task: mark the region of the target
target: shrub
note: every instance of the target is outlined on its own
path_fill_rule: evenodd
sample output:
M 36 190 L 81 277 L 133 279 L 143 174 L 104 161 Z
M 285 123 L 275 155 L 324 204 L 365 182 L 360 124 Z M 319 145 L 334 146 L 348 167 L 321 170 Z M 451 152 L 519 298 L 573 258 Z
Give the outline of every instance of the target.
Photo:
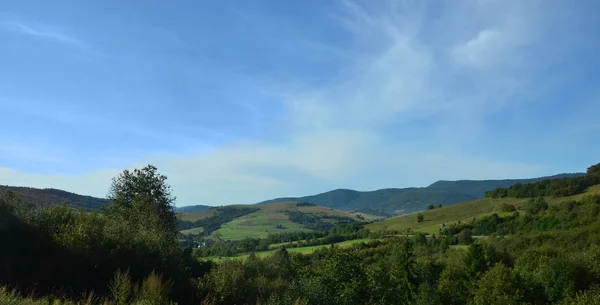
M 500 210 L 503 212 L 512 212 L 516 210 L 516 209 L 513 205 L 505 203 L 502 203 L 500 207 Z

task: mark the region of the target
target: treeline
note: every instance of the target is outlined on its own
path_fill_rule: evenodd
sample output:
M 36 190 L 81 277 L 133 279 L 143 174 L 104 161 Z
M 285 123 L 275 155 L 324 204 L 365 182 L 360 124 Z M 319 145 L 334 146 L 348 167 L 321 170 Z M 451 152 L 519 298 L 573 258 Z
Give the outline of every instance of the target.
M 445 235 L 455 235 L 460 232 L 467 231 L 471 234 L 476 235 L 501 235 L 501 236 L 533 231 L 564 230 L 590 225 L 596 223 L 600 223 L 600 196 L 596 195 L 587 196 L 577 201 L 573 200 L 566 201 L 556 205 L 548 205 L 542 197 L 529 199 L 520 207 L 520 211 L 515 211 L 510 215 L 503 217 L 493 214 L 470 223 L 465 223 L 449 226 L 439 230 Z
M 600 184 L 600 163 L 593 166 L 589 167 L 585 176 L 568 178 L 550 179 L 530 184 L 516 184 L 507 188 L 500 188 L 486 192 L 485 196 L 489 198 L 503 198 L 507 197 L 524 198 L 545 196 L 560 197 L 575 195 L 585 192 L 586 189 L 594 185 Z
M 295 205 L 299 207 L 304 206 L 316 206 L 316 204 L 308 202 L 300 202 Z
M 209 235 L 213 232 L 221 228 L 221 225 L 239 217 L 261 210 L 258 208 L 216 208 L 217 212 L 211 216 L 201 219 L 193 221 L 178 220 L 176 228 L 178 231 L 200 227 L 204 228 L 200 235 L 205 236 Z
M 285 213 L 291 221 L 301 224 L 308 229 L 320 231 L 325 231 L 330 230 L 334 228 L 336 224 L 348 224 L 356 222 L 354 219 L 348 217 L 333 215 L 317 214 L 309 213 L 305 213 L 297 211 L 286 211 Z
M 258 299 L 263 304 L 542 304 L 596 304 L 600 297 L 600 273 L 597 268 L 600 262 L 600 247 L 598 241 L 600 226 L 595 226 L 564 232 L 529 233 L 512 238 L 501 238 L 475 242 L 464 251 L 443 246 L 444 236 L 426 239 L 418 237 L 396 239 L 384 244 L 376 242 L 360 244 L 348 249 L 341 249 L 336 247 L 324 248 L 309 256 L 288 253 L 283 249 L 270 257 L 262 259 L 252 256 L 244 261 L 224 261 L 216 264 L 200 282 L 202 295 L 218 304 L 256 304 Z
M 600 197 L 591 196 L 550 206 L 541 198 L 529 200 L 505 218 L 496 215 L 444 227 L 438 235 L 413 234 L 357 244 L 349 248 L 325 247 L 310 255 L 293 254 L 282 248 L 269 257 L 261 258 L 251 254 L 245 261 L 224 260 L 214 263 L 195 259 L 191 249 L 182 249 L 177 244 L 176 218 L 172 208 L 173 198 L 163 176 L 156 173 L 156 168 L 149 166 L 141 170 L 125 171 L 113 181 L 109 198 L 111 203 L 100 212 L 87 213 L 62 206 L 42 210 L 23 203 L 14 194 L 0 197 L 0 304 L 22 305 L 129 304 L 147 305 L 198 304 L 312 304 L 323 305 L 370 304 L 598 304 L 600 291 Z M 372 233 L 348 223 L 315 239 L 319 240 L 340 235 L 398 235 L 387 232 Z M 238 247 L 256 248 L 256 239 L 239 242 Z M 475 239 L 475 235 L 490 235 Z
M 166 300 L 167 296 L 181 304 L 189 304 L 198 300 L 195 280 L 209 270 L 192 257 L 190 251 L 185 251 L 176 243 L 175 216 L 171 209 L 172 199 L 168 186 L 164 185 L 165 177 L 157 174 L 156 168 L 149 166 L 141 170 L 126 171 L 114 180 L 111 187 L 110 204 L 101 212 L 87 212 L 63 206 L 58 206 L 44 209 L 27 204 L 11 193 L 0 197 L 0 284 L 27 295 L 56 299 L 61 298 L 79 299 L 83 295 L 93 292 L 94 298 L 112 298 L 124 305 L 135 301 L 150 302 L 152 298 Z M 156 290 L 141 287 L 134 293 L 118 296 L 110 289 L 116 285 L 115 274 L 119 270 L 126 273 L 130 283 L 154 286 Z M 169 285 L 169 280 L 177 285 Z
M 219 240 L 215 241 L 208 239 L 195 239 L 194 237 L 186 236 L 184 238 L 196 240 L 204 245 L 193 250 L 195 257 L 202 257 L 221 256 L 228 257 L 243 253 L 265 251 L 273 249 L 272 245 L 278 244 L 283 247 L 290 248 L 323 245 L 328 245 L 349 240 L 368 238 L 374 235 L 368 230 L 364 229 L 362 224 L 354 223 L 356 224 L 346 224 L 336 225 L 331 231 L 314 231 L 306 232 L 302 231 L 296 232 L 287 232 L 275 234 L 270 234 L 265 238 L 246 238 L 238 241 L 228 240 Z M 188 243 L 185 245 L 194 245 L 197 243 Z

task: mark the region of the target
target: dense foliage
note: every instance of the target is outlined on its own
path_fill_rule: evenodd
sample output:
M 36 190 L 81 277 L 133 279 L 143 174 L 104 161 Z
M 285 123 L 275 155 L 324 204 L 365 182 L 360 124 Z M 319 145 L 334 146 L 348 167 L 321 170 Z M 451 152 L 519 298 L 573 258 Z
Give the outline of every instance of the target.
M 125 172 L 115 180 L 111 192 L 112 203 L 104 211 L 91 213 L 62 206 L 44 209 L 29 205 L 11 193 L 0 196 L 0 241 L 2 245 L 0 275 L 0 304 L 28 305 L 49 304 L 173 304 L 350 304 L 599 304 L 600 293 L 600 196 L 589 196 L 552 205 L 541 197 L 533 198 L 511 208 L 502 205 L 502 213 L 446 225 L 435 235 L 406 232 L 369 232 L 359 224 L 340 224 L 327 231 L 273 234 L 265 239 L 250 239 L 234 242 L 218 241 L 207 247 L 205 251 L 218 251 L 218 246 L 252 253 L 244 260 L 209 260 L 197 257 L 216 253 L 202 253 L 203 248 L 185 249 L 178 246 L 169 206 L 173 202 L 164 178 L 152 168 L 148 167 L 140 171 Z M 271 256 L 261 258 L 252 252 L 279 243 L 307 244 L 313 242 L 321 244 L 365 237 L 373 238 L 344 249 L 334 245 L 319 248 L 311 256 L 288 252 L 285 247 L 276 248 Z
M 516 184 L 506 188 L 499 188 L 485 193 L 487 198 L 500 198 L 509 197 L 524 198 L 544 196 L 561 197 L 579 194 L 584 192 L 589 187 L 600 183 L 600 164 L 589 167 L 585 176 L 553 179 L 549 179 L 530 184 Z
M 90 213 L 61 206 L 44 209 L 25 204 L 11 195 L 0 198 L 0 243 L 2 244 L 0 282 L 22 292 L 37 295 L 78 297 L 92 291 L 101 297 L 109 294 L 109 284 L 116 270 L 129 270 L 130 277 L 133 282 L 140 282 L 155 272 L 176 283 L 173 287 L 170 297 L 183 303 L 192 302 L 195 296 L 194 278 L 202 274 L 201 265 L 177 245 L 170 215 L 167 210 L 170 197 L 167 192 L 159 193 L 155 190 L 165 190 L 164 179 L 150 168 L 146 168 L 153 177 L 146 177 L 142 180 L 125 172 L 117 178 L 117 184 L 111 189 L 114 200 L 103 213 Z M 129 185 L 131 181 L 162 181 L 158 184 Z

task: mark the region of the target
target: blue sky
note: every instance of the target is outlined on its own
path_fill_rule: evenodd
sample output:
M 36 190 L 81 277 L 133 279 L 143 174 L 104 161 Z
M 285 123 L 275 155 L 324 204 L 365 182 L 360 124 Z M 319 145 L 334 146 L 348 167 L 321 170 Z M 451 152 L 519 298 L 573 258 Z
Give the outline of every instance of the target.
M 583 170 L 598 162 L 600 115 L 600 39 L 597 1 L 508 1 L 498 0 L 448 1 L 90 1 L 7 1 L 0 4 L 0 184 L 58 188 L 96 196 L 106 196 L 111 178 L 124 169 L 153 163 L 168 177 L 180 205 L 251 203 L 275 197 L 307 195 L 338 188 L 369 190 L 388 187 L 425 186 L 439 179 L 473 179 L 530 177 Z

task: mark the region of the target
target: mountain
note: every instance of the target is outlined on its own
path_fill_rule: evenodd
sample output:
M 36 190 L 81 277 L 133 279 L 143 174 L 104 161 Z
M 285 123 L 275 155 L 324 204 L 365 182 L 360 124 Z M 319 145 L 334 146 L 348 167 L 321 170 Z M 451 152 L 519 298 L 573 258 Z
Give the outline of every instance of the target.
M 108 200 L 105 199 L 71 193 L 66 191 L 50 188 L 42 189 L 27 187 L 20 187 L 0 185 L 0 194 L 3 194 L 9 191 L 13 193 L 22 199 L 26 203 L 49 207 L 50 206 L 58 205 L 64 203 L 71 207 L 78 208 L 82 208 L 85 210 L 99 210 L 101 206 L 108 204 Z
M 525 179 L 515 179 L 493 180 L 466 180 L 450 181 L 440 180 L 428 186 L 429 189 L 441 189 L 466 194 L 473 197 L 480 198 L 484 197 L 485 192 L 498 188 L 503 188 L 518 184 L 528 184 L 549 179 L 566 178 L 584 176 L 584 173 L 567 173 L 544 177 Z
M 584 173 L 575 173 L 573 174 L 562 174 L 553 176 L 525 179 L 481 180 L 438 181 L 426 187 L 416 188 L 393 188 L 370 191 L 360 191 L 345 189 L 339 189 L 311 196 L 278 198 L 261 202 L 259 204 L 288 201 L 297 202 L 308 202 L 323 206 L 342 210 L 359 212 L 385 216 L 404 214 L 425 210 L 429 204 L 435 204 L 450 205 L 461 202 L 483 198 L 486 192 L 501 187 L 506 187 L 519 183 L 524 184 L 531 183 L 548 179 L 580 176 Z
M 175 211 L 178 213 L 191 213 L 200 212 L 211 208 L 211 206 L 201 205 L 194 205 L 192 206 L 187 206 L 179 207 L 175 207 Z

